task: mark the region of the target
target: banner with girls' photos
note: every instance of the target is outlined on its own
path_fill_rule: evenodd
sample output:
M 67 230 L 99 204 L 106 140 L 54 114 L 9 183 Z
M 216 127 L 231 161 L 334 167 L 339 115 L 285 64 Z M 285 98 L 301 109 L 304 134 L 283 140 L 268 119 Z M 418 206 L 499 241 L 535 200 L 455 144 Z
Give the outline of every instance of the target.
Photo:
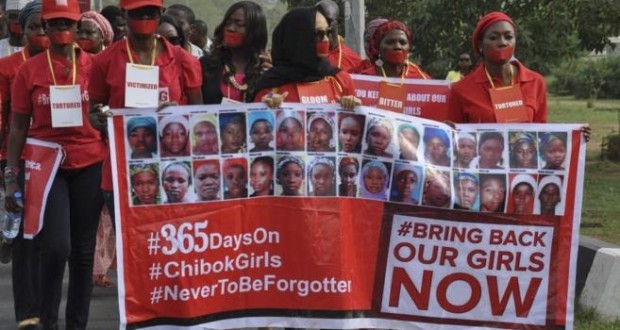
M 136 329 L 271 327 L 429 329 L 467 329 L 472 328 L 541 329 L 572 328 L 575 272 L 585 152 L 579 124 L 458 125 L 456 130 L 442 123 L 363 106 L 350 113 L 336 105 L 284 104 L 281 109 L 271 110 L 260 104 L 167 107 L 158 113 L 153 110 L 119 109 L 109 123 L 115 191 L 121 328 Z

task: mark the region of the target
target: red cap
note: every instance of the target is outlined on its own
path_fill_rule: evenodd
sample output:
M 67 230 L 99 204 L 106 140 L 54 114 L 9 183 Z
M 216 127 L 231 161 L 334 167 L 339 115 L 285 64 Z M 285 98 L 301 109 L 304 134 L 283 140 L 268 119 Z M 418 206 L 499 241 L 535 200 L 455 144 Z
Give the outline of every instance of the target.
M 44 20 L 49 20 L 57 18 L 65 18 L 70 19 L 75 21 L 79 21 L 80 17 L 80 9 L 79 5 L 78 0 L 43 0 L 42 3 L 41 15 Z
M 163 1 L 164 0 L 120 0 L 120 5 L 121 9 L 126 10 L 131 10 L 136 9 L 142 7 L 153 6 L 161 8 L 164 8 Z
M 480 55 L 479 45 L 479 41 L 481 40 L 485 30 L 488 27 L 496 22 L 505 21 L 509 23 L 516 28 L 516 26 L 514 22 L 509 16 L 502 12 L 496 11 L 487 14 L 481 18 L 479 20 L 472 35 L 472 45 L 474 53 Z

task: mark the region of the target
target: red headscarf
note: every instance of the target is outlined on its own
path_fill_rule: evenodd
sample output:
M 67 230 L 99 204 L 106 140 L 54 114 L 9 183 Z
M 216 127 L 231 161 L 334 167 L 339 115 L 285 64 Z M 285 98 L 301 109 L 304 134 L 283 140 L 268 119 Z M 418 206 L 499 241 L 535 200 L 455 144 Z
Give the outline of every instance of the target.
M 487 14 L 481 18 L 480 18 L 472 35 L 472 42 L 473 50 L 475 54 L 481 55 L 479 47 L 479 42 L 482 38 L 485 31 L 489 26 L 497 22 L 506 21 L 516 28 L 516 26 L 514 22 L 509 16 L 502 12 L 496 11 Z
M 373 62 L 378 58 L 379 52 L 379 46 L 382 39 L 391 31 L 397 29 L 402 31 L 406 34 L 410 47 L 412 44 L 412 34 L 408 27 L 403 23 L 399 21 L 395 20 L 390 20 L 378 26 L 372 35 L 369 43 L 368 58 Z

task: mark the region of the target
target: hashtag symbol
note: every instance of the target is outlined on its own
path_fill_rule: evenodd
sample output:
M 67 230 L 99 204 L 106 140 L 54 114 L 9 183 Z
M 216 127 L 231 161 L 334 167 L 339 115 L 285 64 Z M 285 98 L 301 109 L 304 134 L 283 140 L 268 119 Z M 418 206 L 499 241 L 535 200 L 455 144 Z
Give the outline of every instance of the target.
M 150 301 L 152 305 L 159 303 L 159 302 L 162 298 L 163 294 L 163 289 L 160 285 L 159 287 L 154 287 L 150 294 Z
M 161 269 L 161 264 L 159 263 L 153 263 L 149 269 L 149 276 L 151 280 L 157 280 L 161 275 L 162 274 Z
M 148 239 L 147 238 L 148 246 L 148 251 L 149 255 L 157 255 L 160 246 L 159 243 L 160 239 L 159 234 L 158 232 L 151 232 Z
M 412 223 L 413 222 L 406 221 L 401 224 L 400 228 L 397 233 L 398 233 L 399 236 L 405 236 L 411 231 L 413 226 Z

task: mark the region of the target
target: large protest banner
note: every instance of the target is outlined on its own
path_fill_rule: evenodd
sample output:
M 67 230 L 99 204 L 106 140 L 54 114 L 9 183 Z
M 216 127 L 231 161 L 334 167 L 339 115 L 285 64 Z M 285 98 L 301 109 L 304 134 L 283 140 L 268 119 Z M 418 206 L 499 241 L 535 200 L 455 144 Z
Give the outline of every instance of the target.
M 109 127 L 115 190 L 121 329 L 211 328 L 216 329 L 267 326 L 341 328 L 438 329 L 449 325 L 451 329 L 485 328 L 536 329 L 572 328 L 574 285 L 585 153 L 579 125 L 459 125 L 456 130 L 437 122 L 362 106 L 354 112 L 341 112 L 337 105 L 284 104 L 281 110 L 268 110 L 261 104 L 170 107 L 159 113 L 148 110 L 115 110 Z

